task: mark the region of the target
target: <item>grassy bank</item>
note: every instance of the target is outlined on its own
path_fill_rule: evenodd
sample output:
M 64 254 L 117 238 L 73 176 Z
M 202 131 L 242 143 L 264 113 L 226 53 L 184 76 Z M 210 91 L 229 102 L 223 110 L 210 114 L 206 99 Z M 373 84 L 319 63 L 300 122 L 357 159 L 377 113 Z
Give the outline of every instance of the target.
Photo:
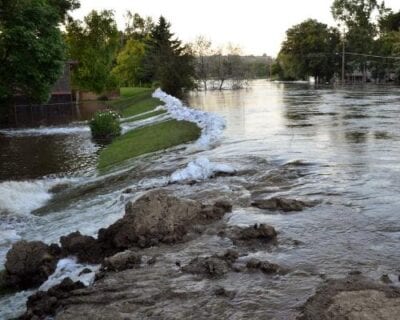
M 195 124 L 184 121 L 172 120 L 136 129 L 124 135 L 117 138 L 100 152 L 98 163 L 98 170 L 103 173 L 126 160 L 145 154 L 169 148 L 177 145 L 195 140 L 200 136 L 201 131 Z M 158 115 L 166 111 L 154 111 L 156 107 L 162 104 L 160 100 L 152 98 L 153 89 L 145 88 L 121 88 L 121 98 L 112 102 L 112 107 L 125 117 L 135 117 L 128 122 L 141 120 Z
M 162 103 L 157 99 L 152 98 L 151 94 L 155 90 L 148 88 L 121 88 L 120 90 L 121 98 L 117 100 L 112 102 L 111 105 L 115 110 L 122 114 L 123 117 L 129 117 L 141 114 L 142 113 L 152 111 Z M 164 111 L 155 111 L 159 114 L 166 112 Z
M 195 124 L 184 121 L 172 120 L 137 129 L 126 134 L 116 139 L 104 149 L 100 153 L 98 165 L 99 172 L 105 172 L 113 166 L 117 165 L 128 159 L 141 155 L 169 148 L 177 145 L 195 140 L 200 136 L 201 131 Z

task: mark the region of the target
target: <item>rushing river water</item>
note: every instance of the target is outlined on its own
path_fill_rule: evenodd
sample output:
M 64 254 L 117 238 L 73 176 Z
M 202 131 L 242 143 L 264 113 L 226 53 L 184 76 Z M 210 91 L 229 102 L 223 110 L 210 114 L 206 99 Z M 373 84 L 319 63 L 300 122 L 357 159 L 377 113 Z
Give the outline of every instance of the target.
M 249 255 L 283 265 L 293 271 L 287 275 L 270 279 L 238 276 L 224 280 L 224 286 L 242 290 L 234 304 L 240 318 L 259 313 L 278 319 L 289 319 L 294 316 L 298 307 L 325 277 L 341 277 L 351 271 L 358 270 L 375 279 L 386 273 L 396 283 L 400 270 L 399 246 L 400 234 L 399 204 L 400 180 L 400 88 L 375 86 L 336 88 L 317 88 L 304 84 L 289 84 L 254 81 L 248 89 L 233 91 L 194 93 L 189 97 L 189 104 L 205 111 L 215 112 L 226 119 L 227 127 L 218 145 L 209 150 L 190 151 L 183 146 L 130 162 L 107 176 L 97 177 L 95 168 L 98 146 L 91 142 L 87 127 L 80 125 L 58 128 L 41 128 L 33 130 L 0 130 L 0 263 L 4 262 L 6 252 L 14 241 L 21 239 L 36 239 L 48 242 L 56 241 L 61 236 L 77 230 L 93 236 L 100 227 L 107 226 L 123 215 L 124 204 L 130 198 L 122 192 L 128 187 L 133 190 L 133 195 L 153 187 L 165 186 L 169 176 L 195 159 L 231 166 L 237 170 L 237 175 L 210 179 L 190 187 L 178 184 L 168 186 L 175 194 L 201 199 L 212 193 L 218 193 L 231 198 L 235 204 L 233 212 L 226 217 L 226 223 L 234 225 L 249 225 L 255 223 L 269 223 L 279 231 L 279 244 L 275 249 L 253 252 Z M 253 198 L 265 198 L 273 195 L 319 201 L 318 205 L 296 214 L 278 214 L 250 207 Z M 230 246 L 225 241 L 203 237 L 175 254 L 183 260 Z M 19 311 L 26 293 L 0 298 L 0 318 L 7 318 Z M 50 188 L 65 184 L 66 190 L 60 193 L 50 193 Z M 229 312 L 221 309 L 221 318 L 228 318 Z M 35 214 L 31 212 L 47 204 Z

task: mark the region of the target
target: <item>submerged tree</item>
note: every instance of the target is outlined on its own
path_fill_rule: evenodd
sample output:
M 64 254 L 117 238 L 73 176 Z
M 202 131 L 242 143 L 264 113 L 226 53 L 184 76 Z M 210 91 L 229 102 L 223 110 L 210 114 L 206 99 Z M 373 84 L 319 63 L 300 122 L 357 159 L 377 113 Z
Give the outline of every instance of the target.
M 195 40 L 191 47 L 196 59 L 195 67 L 196 75 L 196 79 L 203 83 L 204 90 L 207 90 L 207 83 L 210 79 L 211 73 L 211 56 L 213 55 L 212 42 L 204 36 L 198 36 Z
M 66 41 L 68 45 L 70 58 L 78 61 L 78 65 L 73 74 L 73 83 L 78 89 L 92 91 L 99 94 L 116 87 L 116 80 L 112 70 L 114 66 L 114 61 L 120 45 L 120 35 L 118 31 L 113 12 L 108 10 L 105 10 L 100 12 L 94 11 L 84 18 L 84 22 L 80 21 L 70 21 L 67 27 Z
M 0 105 L 5 105 L 10 102 L 15 94 L 23 94 L 33 101 L 38 102 L 44 102 L 48 100 L 51 88 L 62 72 L 65 59 L 65 47 L 59 26 L 65 19 L 68 11 L 77 8 L 80 4 L 75 0 L 2 0 L 0 8 Z
M 162 89 L 170 94 L 180 96 L 184 90 L 189 90 L 194 88 L 194 73 L 193 57 L 188 47 L 183 45 L 181 41 L 173 38 L 173 35 L 170 30 L 170 24 L 161 16 L 158 22 L 153 28 L 148 38 L 145 42 L 145 52 L 143 60 L 143 67 L 141 71 L 140 79 L 142 82 L 155 83 L 161 86 Z

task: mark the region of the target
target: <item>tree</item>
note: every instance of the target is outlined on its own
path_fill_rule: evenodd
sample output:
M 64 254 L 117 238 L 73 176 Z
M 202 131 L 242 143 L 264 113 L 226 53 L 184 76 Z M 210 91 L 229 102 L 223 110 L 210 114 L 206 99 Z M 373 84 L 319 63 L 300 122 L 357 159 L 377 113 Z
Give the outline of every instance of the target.
M 328 82 L 333 76 L 338 67 L 338 58 L 336 54 L 338 52 L 340 43 L 340 35 L 338 30 L 334 28 L 328 28 L 328 26 L 313 19 L 309 19 L 288 29 L 286 33 L 286 39 L 283 43 L 280 52 L 278 56 L 279 68 L 275 67 L 279 72 L 283 72 L 284 77 L 290 79 L 305 79 L 312 75 L 316 80 L 323 79 Z
M 392 13 L 394 12 L 390 10 L 385 13 L 387 14 L 382 15 L 379 20 L 379 26 L 380 34 L 386 34 L 392 32 L 400 32 L 400 11 L 396 13 Z
M 211 66 L 211 61 L 210 57 L 211 57 L 213 53 L 212 46 L 212 42 L 204 36 L 198 36 L 195 40 L 191 47 L 196 58 L 196 63 L 195 68 L 196 74 L 196 78 L 203 83 L 204 90 L 207 90 L 207 82 L 210 78 Z
M 136 86 L 141 84 L 141 74 L 142 62 L 145 52 L 145 47 L 144 43 L 138 40 L 129 39 L 123 49 L 120 52 L 117 57 L 117 63 L 112 72 L 115 76 L 120 86 Z
M 246 69 L 243 60 L 241 56 L 241 48 L 230 43 L 228 43 L 225 47 L 221 47 L 217 49 L 211 58 L 211 77 L 218 83 L 217 88 L 221 91 L 227 82 L 230 82 L 229 87 L 232 89 L 238 89 L 243 87 L 247 80 Z
M 124 38 L 128 40 L 131 39 L 135 40 L 144 41 L 149 35 L 154 26 L 154 23 L 151 17 L 147 17 L 145 18 L 141 17 L 138 13 L 134 13 L 130 11 L 127 11 L 126 16 L 126 21 L 124 34 Z
M 145 54 L 143 60 L 143 66 L 140 78 L 142 82 L 156 83 L 160 85 L 163 90 L 170 94 L 180 96 L 184 90 L 191 90 L 194 86 L 194 72 L 193 57 L 188 47 L 183 45 L 179 39 L 173 39 L 173 35 L 170 30 L 170 24 L 161 16 L 157 24 L 153 27 L 149 37 L 145 42 Z
M 68 45 L 70 58 L 78 61 L 78 65 L 73 74 L 73 85 L 80 90 L 92 91 L 99 94 L 103 93 L 116 87 L 116 79 L 112 72 L 114 65 L 116 55 L 120 45 L 120 37 L 114 17 L 113 11 L 107 10 L 100 11 L 102 12 L 93 11 L 81 21 L 70 21 L 66 28 L 67 32 L 65 37 Z
M 65 48 L 59 24 L 63 22 L 68 11 L 78 7 L 79 3 L 75 0 L 64 0 L 60 1 L 50 0 L 1 0 L 0 10 L 0 104 L 5 105 L 10 103 L 14 95 L 19 93 L 27 96 L 31 101 L 40 103 L 48 100 L 51 87 L 59 77 L 63 69 L 65 58 Z
M 365 79 L 365 72 L 367 65 L 367 57 L 361 54 L 372 54 L 374 47 L 374 39 L 377 35 L 377 25 L 372 21 L 372 17 L 377 13 L 383 15 L 386 11 L 384 1 L 380 2 L 377 0 L 335 0 L 331 8 L 334 19 L 338 21 L 340 25 L 344 27 L 348 30 L 345 36 L 346 47 L 346 51 L 356 53 L 362 55 L 353 56 L 350 60 L 350 66 L 364 72 L 364 81 Z

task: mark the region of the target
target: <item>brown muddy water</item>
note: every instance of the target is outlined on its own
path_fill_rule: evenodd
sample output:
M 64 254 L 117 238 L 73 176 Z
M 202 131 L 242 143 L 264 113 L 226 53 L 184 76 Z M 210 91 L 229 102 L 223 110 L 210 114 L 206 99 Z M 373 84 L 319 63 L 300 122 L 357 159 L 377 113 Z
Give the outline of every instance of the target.
M 186 294 L 185 300 L 162 300 L 152 306 L 152 313 L 159 316 L 163 309 L 166 320 L 178 315 L 183 319 L 209 318 L 221 319 L 295 319 L 299 308 L 323 279 L 340 277 L 357 270 L 376 280 L 386 273 L 397 285 L 400 272 L 399 242 L 400 238 L 400 161 L 400 88 L 373 86 L 337 88 L 316 88 L 303 84 L 289 84 L 254 81 L 247 90 L 194 93 L 189 98 L 191 106 L 222 115 L 227 120 L 227 127 L 217 146 L 209 150 L 194 150 L 183 146 L 128 163 L 106 176 L 98 177 L 95 170 L 96 146 L 91 142 L 87 128 L 82 124 L 59 128 L 52 132 L 47 128 L 0 131 L 0 262 L 4 262 L 6 250 L 18 239 L 56 241 L 61 236 L 77 230 L 92 235 L 100 228 L 109 225 L 122 216 L 125 202 L 146 190 L 162 186 L 179 196 L 207 201 L 219 196 L 231 199 L 234 204 L 233 212 L 224 217 L 224 224 L 245 226 L 257 223 L 272 224 L 278 231 L 278 246 L 262 249 L 249 249 L 244 260 L 255 257 L 285 266 L 290 272 L 285 275 L 268 276 L 258 273 L 249 274 L 231 273 L 219 280 L 199 280 L 179 272 L 173 265 L 176 260 L 186 262 L 195 257 L 220 253 L 235 246 L 225 238 L 206 234 L 191 242 L 172 248 L 153 248 L 159 262 L 156 268 L 136 271 L 150 291 L 167 288 Z M 208 158 L 212 163 L 227 164 L 236 169 L 234 176 L 220 176 L 188 185 L 184 183 L 166 185 L 170 174 L 197 158 Z M 276 196 L 318 201 L 319 205 L 294 214 L 282 214 L 250 207 L 251 200 Z M 0 298 L 0 318 L 10 318 L 22 311 L 27 292 L 21 292 L 16 295 Z M 230 301 L 210 298 L 209 292 L 217 285 L 236 292 Z M 57 194 L 49 192 L 50 187 L 65 184 L 67 189 Z M 135 311 L 139 318 L 148 313 L 144 304 Z M 127 188 L 132 189 L 130 194 L 122 193 Z

